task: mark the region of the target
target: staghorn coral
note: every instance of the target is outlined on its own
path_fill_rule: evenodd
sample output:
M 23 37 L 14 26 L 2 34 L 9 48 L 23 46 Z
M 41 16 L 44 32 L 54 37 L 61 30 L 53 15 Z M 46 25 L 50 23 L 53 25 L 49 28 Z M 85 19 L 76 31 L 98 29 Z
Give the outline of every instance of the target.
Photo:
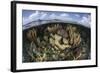
M 50 43 L 54 46 L 59 47 L 57 49 L 63 50 L 67 48 L 68 48 L 72 47 L 68 44 L 60 44 L 60 42 L 58 41 L 60 41 L 62 37 L 56 34 L 51 38 L 50 39 Z M 52 39 L 53 38 L 55 39 Z M 66 41 L 65 40 L 65 42 L 66 42 Z
M 37 33 L 35 29 L 34 28 L 30 30 L 27 32 L 27 39 L 30 41 L 34 41 L 36 39 L 37 35 Z
M 56 30 L 60 30 L 58 29 L 62 27 L 58 24 L 53 25 L 55 26 L 48 26 L 46 30 L 50 33 L 56 33 L 58 31 Z
M 87 41 L 89 42 L 84 42 L 88 40 L 89 36 L 88 36 L 83 35 L 82 37 L 82 33 L 83 33 L 81 30 L 78 29 L 82 29 L 80 27 L 73 25 L 69 24 L 65 25 L 57 24 L 54 23 L 53 25 L 49 25 L 44 27 L 45 26 L 40 27 L 39 26 L 37 30 L 36 26 L 34 29 L 34 27 L 28 30 L 26 37 L 27 37 L 27 41 L 31 41 L 27 43 L 31 46 L 25 47 L 29 50 L 27 50 L 27 55 L 28 55 L 30 56 L 26 59 L 30 59 L 25 61 L 28 62 L 38 62 L 51 61 L 55 61 L 70 60 L 75 60 L 88 59 L 89 55 L 87 55 L 86 50 L 90 47 L 86 44 L 91 42 Z M 83 36 L 86 36 L 84 37 L 88 39 L 85 39 L 84 40 Z M 83 32 L 85 33 L 87 32 Z
M 66 27 L 66 31 L 68 32 L 69 38 L 68 37 L 69 41 L 69 45 L 70 44 L 73 46 L 71 47 L 75 47 L 79 45 L 81 41 L 81 37 L 79 32 L 76 27 L 69 25 Z

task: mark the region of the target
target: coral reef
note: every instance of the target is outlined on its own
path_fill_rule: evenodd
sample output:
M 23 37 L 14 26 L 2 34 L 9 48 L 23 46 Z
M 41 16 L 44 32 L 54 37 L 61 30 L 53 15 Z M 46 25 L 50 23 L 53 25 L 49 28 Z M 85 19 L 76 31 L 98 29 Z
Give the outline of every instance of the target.
M 76 25 L 67 24 L 59 23 L 51 23 L 51 24 L 44 26 L 33 27 L 27 30 L 23 31 L 23 37 L 24 35 L 23 39 L 24 37 L 23 45 L 23 62 L 37 62 L 52 61 L 56 61 L 73 60 L 78 60 L 89 59 L 90 57 L 90 35 L 86 35 L 87 33 L 87 32 L 90 33 L 90 30 L 91 29 L 88 29 L 82 26 Z M 27 44 L 29 46 L 24 46 Z M 85 32 L 87 31 L 84 30 L 89 30 L 89 31 Z M 24 50 L 25 50 L 27 51 L 24 52 Z M 27 59 L 26 57 L 27 54 Z

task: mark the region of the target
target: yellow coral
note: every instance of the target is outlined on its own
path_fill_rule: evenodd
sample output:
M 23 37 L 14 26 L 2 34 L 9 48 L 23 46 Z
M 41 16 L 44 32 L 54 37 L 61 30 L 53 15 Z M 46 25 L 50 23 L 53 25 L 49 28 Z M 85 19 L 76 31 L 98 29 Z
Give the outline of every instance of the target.
M 30 30 L 27 32 L 27 37 L 29 41 L 34 41 L 37 35 L 36 30 L 34 29 Z
M 63 43 L 68 45 L 69 43 L 68 39 L 63 38 Z
M 73 46 L 78 46 L 79 45 L 81 41 L 81 37 L 79 32 L 78 31 L 76 27 L 70 25 L 65 29 L 68 31 L 69 35 L 69 43 Z
M 49 40 L 50 44 L 54 46 L 55 42 L 53 38 L 49 38 Z
M 68 48 L 72 47 L 68 44 L 68 40 L 64 39 L 63 40 L 64 44 L 60 44 L 60 42 L 58 41 L 60 41 L 62 37 L 56 34 L 54 35 L 51 34 L 52 38 L 49 38 L 50 45 L 51 43 L 53 47 L 54 45 L 55 49 L 59 50 L 57 49 L 63 50 L 67 48 Z
M 55 36 L 55 44 L 59 49 L 63 50 L 67 48 L 68 48 L 72 47 L 68 44 L 67 43 L 67 40 L 64 41 L 64 43 L 66 43 L 66 44 L 61 44 L 58 42 L 60 41 L 62 37 L 56 34 L 55 34 L 54 38 Z

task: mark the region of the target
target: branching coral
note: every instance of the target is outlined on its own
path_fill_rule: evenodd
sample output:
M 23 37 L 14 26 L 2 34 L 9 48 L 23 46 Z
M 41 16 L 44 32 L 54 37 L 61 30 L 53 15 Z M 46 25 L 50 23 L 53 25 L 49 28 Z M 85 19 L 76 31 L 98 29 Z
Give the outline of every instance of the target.
M 36 39 L 37 35 L 37 33 L 35 29 L 34 28 L 30 30 L 27 32 L 27 37 L 29 41 L 34 41 Z
M 41 31 L 42 35 L 36 34 L 40 31 L 35 28 L 33 28 L 27 31 L 29 32 L 26 33 L 27 35 L 28 42 L 29 41 L 31 42 L 29 43 L 30 45 L 28 48 L 28 52 L 27 52 L 31 59 L 30 61 L 35 62 L 51 61 L 69 60 L 73 60 L 82 59 L 83 53 L 82 55 L 82 50 L 85 50 L 82 48 L 84 48 L 81 44 L 83 37 L 82 39 L 81 34 L 77 27 L 69 24 L 65 26 L 58 24 L 56 24 L 52 25 L 51 27 L 51 25 L 41 29 L 43 30 Z M 83 44 L 86 45 L 86 43 Z
M 74 27 L 70 25 L 68 25 L 66 29 L 67 33 L 68 32 L 69 37 L 68 40 L 69 38 L 69 42 L 73 48 L 74 47 L 75 47 L 79 45 L 81 41 L 81 37 L 79 32 L 76 27 Z

